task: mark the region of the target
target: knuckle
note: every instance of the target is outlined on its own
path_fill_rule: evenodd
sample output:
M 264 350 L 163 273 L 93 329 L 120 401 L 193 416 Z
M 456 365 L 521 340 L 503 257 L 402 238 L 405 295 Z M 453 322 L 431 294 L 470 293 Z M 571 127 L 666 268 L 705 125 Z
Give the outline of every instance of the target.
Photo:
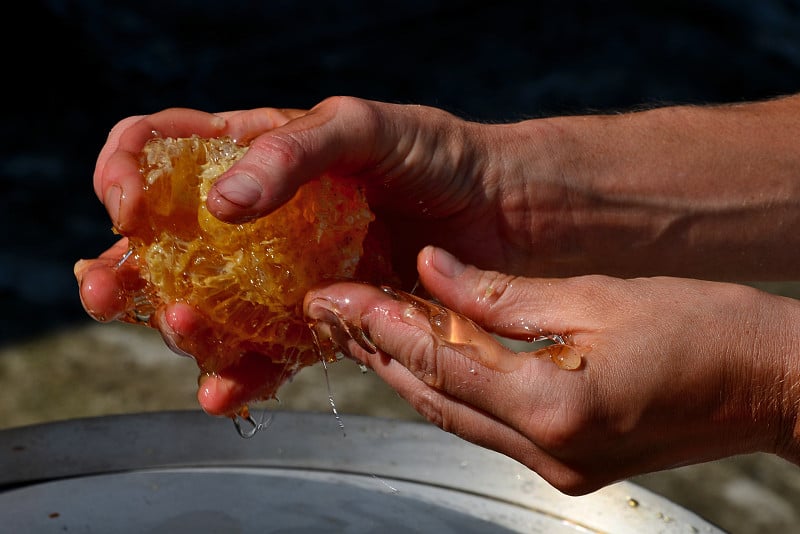
M 378 103 L 350 96 L 332 96 L 323 100 L 312 109 L 313 112 L 328 116 L 341 115 L 348 117 L 348 120 L 354 120 L 353 124 L 375 124 L 379 116 Z
M 619 298 L 626 293 L 628 281 L 603 275 L 594 274 L 576 277 L 564 280 L 562 291 L 573 299 L 576 307 L 591 308 L 599 311 L 599 315 L 604 315 L 608 309 L 619 306 Z
M 445 430 L 446 421 L 443 415 L 443 399 L 439 393 L 428 388 L 424 388 L 416 394 L 414 398 L 409 399 L 411 403 L 419 414 L 436 426 Z
M 416 395 L 412 403 L 416 410 L 427 420 L 444 431 L 456 435 L 465 439 L 470 439 L 465 433 L 465 428 L 462 421 L 458 416 L 457 411 L 448 399 L 436 390 L 429 388 L 423 388 Z
M 483 271 L 480 275 L 474 287 L 475 299 L 474 301 L 478 308 L 477 318 L 488 321 L 496 315 L 505 313 L 509 307 L 518 305 L 523 295 L 521 288 L 523 284 L 523 278 L 492 271 Z
M 253 140 L 251 148 L 242 160 L 239 165 L 245 165 L 252 157 L 256 166 L 267 166 L 276 165 L 280 167 L 290 167 L 302 160 L 306 151 L 302 140 L 292 133 L 275 130 Z
M 420 336 L 411 341 L 411 345 L 408 348 L 408 361 L 407 366 L 410 372 L 428 386 L 439 389 L 443 386 L 442 379 L 442 373 L 440 373 L 438 360 L 435 350 L 431 350 L 431 344 L 427 338 Z

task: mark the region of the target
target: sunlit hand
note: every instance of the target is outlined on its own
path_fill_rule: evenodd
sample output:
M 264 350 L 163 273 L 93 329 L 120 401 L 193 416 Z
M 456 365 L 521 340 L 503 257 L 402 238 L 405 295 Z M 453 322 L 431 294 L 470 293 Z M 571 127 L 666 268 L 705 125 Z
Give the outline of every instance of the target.
M 797 460 L 796 430 L 798 393 L 786 376 L 800 377 L 797 360 L 791 361 L 799 349 L 790 329 L 800 318 L 800 304 L 738 285 L 670 278 L 624 280 L 599 276 L 559 279 L 516 278 L 463 265 L 444 250 L 428 247 L 418 256 L 421 281 L 434 297 L 492 333 L 517 340 L 557 334 L 583 357 L 578 370 L 563 370 L 547 358 L 511 351 L 489 334 L 475 329 L 469 320 L 429 310 L 374 287 L 350 283 L 335 284 L 308 293 L 305 304 L 308 317 L 341 341 L 347 354 L 367 364 L 424 416 L 447 431 L 521 461 L 565 493 L 582 494 L 631 475 L 753 451 L 775 452 Z
M 252 143 L 247 155 L 224 176 L 209 196 L 210 209 L 225 220 L 238 221 L 254 217 L 275 208 L 292 195 L 299 185 L 324 173 L 360 177 L 376 210 L 382 210 L 381 221 L 389 226 L 391 243 L 397 257 L 413 260 L 417 250 L 428 240 L 452 236 L 473 254 L 494 260 L 506 257 L 493 247 L 474 247 L 474 242 L 493 232 L 490 219 L 498 210 L 490 205 L 479 174 L 481 159 L 469 134 L 475 127 L 444 112 L 412 106 L 396 106 L 349 99 L 330 99 L 311 111 L 266 109 L 210 114 L 188 109 L 171 109 L 154 115 L 127 118 L 114 127 L 98 158 L 94 181 L 95 191 L 106 207 L 115 227 L 122 233 L 135 232 L 140 225 L 144 183 L 139 171 L 139 152 L 151 136 L 228 136 Z M 96 319 L 106 321 L 124 317 L 132 310 L 124 290 L 140 282 L 134 262 L 119 263 L 128 246 L 124 238 L 97 259 L 80 261 L 75 268 L 85 309 Z M 255 355 L 239 366 L 203 381 L 199 395 L 204 408 L 211 413 L 224 413 L 257 392 L 258 384 L 267 385 L 276 371 Z M 168 304 L 155 312 L 155 326 L 162 332 L 168 345 L 178 352 L 194 355 L 193 347 L 205 330 L 195 313 L 188 306 Z M 262 194 L 252 206 L 246 205 L 238 176 L 246 175 Z M 416 277 L 412 261 L 405 261 L 410 283 Z

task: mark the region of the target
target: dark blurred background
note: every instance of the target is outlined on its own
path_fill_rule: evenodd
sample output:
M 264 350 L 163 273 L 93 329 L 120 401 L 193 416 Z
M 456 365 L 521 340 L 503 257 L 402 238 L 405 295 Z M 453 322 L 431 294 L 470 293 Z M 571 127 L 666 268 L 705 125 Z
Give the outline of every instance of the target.
M 149 113 L 175 105 L 212 111 L 265 106 L 309 107 L 329 95 L 344 94 L 396 102 L 435 105 L 474 120 L 507 121 L 542 115 L 620 110 L 669 103 L 713 103 L 758 99 L 800 91 L 800 0 L 549 1 L 412 1 L 384 3 L 365 0 L 228 2 L 201 0 L 117 2 L 94 0 L 42 0 L 17 3 L 17 15 L 5 18 L 3 81 L 6 97 L 0 144 L 0 296 L 0 345 L 86 319 L 79 302 L 71 267 L 77 258 L 95 256 L 113 242 L 109 221 L 92 188 L 93 163 L 111 125 L 127 115 Z

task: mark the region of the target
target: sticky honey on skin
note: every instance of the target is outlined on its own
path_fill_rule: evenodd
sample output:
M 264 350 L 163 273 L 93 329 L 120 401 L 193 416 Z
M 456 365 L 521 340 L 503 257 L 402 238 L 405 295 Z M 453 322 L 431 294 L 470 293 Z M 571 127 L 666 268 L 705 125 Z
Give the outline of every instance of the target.
M 359 184 L 353 180 L 323 176 L 302 186 L 288 203 L 266 216 L 244 224 L 228 224 L 217 219 L 207 211 L 205 200 L 213 182 L 249 149 L 230 138 L 203 139 L 195 136 L 185 138 L 153 137 L 139 154 L 145 201 L 131 230 L 117 230 L 130 239 L 130 253 L 125 262 L 136 262 L 140 279 L 123 288 L 127 311 L 120 320 L 155 327 L 155 310 L 167 303 L 183 302 L 193 307 L 203 319 L 207 328 L 187 349 L 197 362 L 201 376 L 217 374 L 247 355 L 256 354 L 271 361 L 271 376 L 264 377 L 265 387 L 253 401 L 274 398 L 278 388 L 302 368 L 321 361 L 311 332 L 303 317 L 302 302 L 306 291 L 325 280 L 346 279 L 381 281 L 392 272 L 382 251 L 364 242 L 374 217 Z

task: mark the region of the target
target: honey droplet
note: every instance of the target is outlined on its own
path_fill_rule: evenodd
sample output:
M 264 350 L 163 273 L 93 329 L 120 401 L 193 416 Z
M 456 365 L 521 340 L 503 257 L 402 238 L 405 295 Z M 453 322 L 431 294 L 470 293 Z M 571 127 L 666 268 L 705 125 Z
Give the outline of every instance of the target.
M 396 299 L 407 303 L 411 306 L 407 312 L 410 321 L 415 321 L 415 314 L 428 322 L 431 328 L 434 343 L 445 346 L 486 367 L 501 372 L 510 372 L 519 368 L 523 364 L 523 359 L 518 357 L 511 351 L 502 345 L 476 323 L 467 317 L 438 304 L 403 291 L 384 287 L 384 292 Z
M 534 356 L 539 357 L 547 357 L 560 368 L 566 370 L 576 370 L 581 367 L 583 358 L 580 352 L 575 348 L 569 345 L 557 343 L 549 345 L 534 352 Z

